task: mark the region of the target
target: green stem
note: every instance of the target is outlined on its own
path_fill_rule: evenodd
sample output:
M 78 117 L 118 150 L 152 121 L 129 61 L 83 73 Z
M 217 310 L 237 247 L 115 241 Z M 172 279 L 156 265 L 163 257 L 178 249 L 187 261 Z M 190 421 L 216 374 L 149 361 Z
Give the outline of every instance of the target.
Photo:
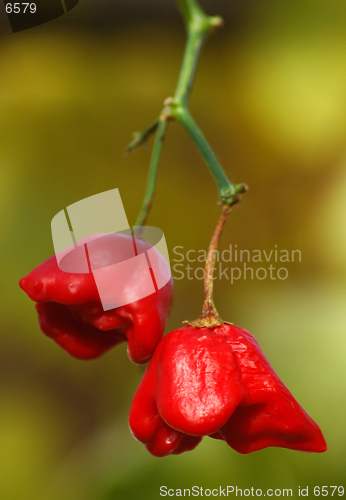
M 161 116 L 158 122 L 156 134 L 153 149 L 149 168 L 148 179 L 145 193 L 141 209 L 139 213 L 136 221 L 135 226 L 144 226 L 147 220 L 152 203 L 155 191 L 158 166 L 161 154 L 164 139 L 167 126 L 167 121 L 165 116 Z
M 188 36 L 181 70 L 174 97 L 166 102 L 167 106 L 165 110 L 166 115 L 173 117 L 179 121 L 189 134 L 206 162 L 218 186 L 221 203 L 230 206 L 239 201 L 239 195 L 247 190 L 244 185 L 234 185 L 229 181 L 215 155 L 188 110 L 187 106 L 199 59 L 204 43 L 209 32 L 215 28 L 222 26 L 222 18 L 207 16 L 201 9 L 195 0 L 178 0 L 179 6 L 185 21 Z
M 218 186 L 221 203 L 227 205 L 232 205 L 239 201 L 239 195 L 244 192 L 245 192 L 246 188 L 243 184 L 235 185 L 230 182 L 223 170 L 214 153 L 189 112 L 184 106 L 175 106 L 172 111 L 174 116 L 184 127 L 194 142 L 208 166 Z
M 231 184 L 219 163 L 214 153 L 187 109 L 179 106 L 174 109 L 174 114 L 177 119 L 183 126 L 190 136 L 206 162 L 218 186 L 220 191 L 227 188 Z
M 127 150 L 131 151 L 141 144 L 156 130 L 156 134 L 149 172 L 147 187 L 141 209 L 135 225 L 145 225 L 154 196 L 158 164 L 161 153 L 163 140 L 168 120 L 177 119 L 185 128 L 196 145 L 207 164 L 219 188 L 219 196 L 222 204 L 230 206 L 239 201 L 240 194 L 245 192 L 246 188 L 243 184 L 235 185 L 229 181 L 211 148 L 188 111 L 188 103 L 195 76 L 200 55 L 208 34 L 216 28 L 222 26 L 223 22 L 220 17 L 206 15 L 198 4 L 197 0 L 176 0 L 184 19 L 187 33 L 187 39 L 180 73 L 174 96 L 166 100 L 160 119 L 145 131 L 136 133 Z
M 206 39 L 209 32 L 215 28 L 221 26 L 223 22 L 221 18 L 208 16 L 202 11 L 195 0 L 179 0 L 179 7 L 184 18 L 187 32 L 187 41 L 179 78 L 174 97 L 175 102 L 187 107 L 188 101 L 195 76 L 200 55 Z
M 180 75 L 174 97 L 174 102 L 179 102 L 186 106 L 191 92 L 194 78 L 197 68 L 199 57 L 207 34 L 196 30 L 190 30 L 188 33 L 188 38 Z

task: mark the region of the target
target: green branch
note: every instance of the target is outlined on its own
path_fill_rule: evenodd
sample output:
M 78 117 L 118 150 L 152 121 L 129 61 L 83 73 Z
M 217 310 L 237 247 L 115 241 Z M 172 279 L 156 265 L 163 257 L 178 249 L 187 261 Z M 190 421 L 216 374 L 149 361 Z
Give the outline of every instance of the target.
M 150 165 L 147 185 L 145 195 L 136 225 L 145 225 L 154 196 L 158 167 L 168 120 L 176 119 L 189 134 L 205 161 L 218 187 L 220 200 L 223 205 L 231 206 L 239 201 L 240 195 L 246 191 L 246 186 L 242 184 L 235 185 L 230 182 L 225 174 L 214 153 L 188 111 L 188 103 L 202 49 L 208 35 L 215 29 L 223 25 L 222 17 L 214 16 L 209 16 L 205 14 L 198 4 L 197 0 L 177 0 L 178 5 L 185 23 L 187 34 L 187 39 L 180 73 L 174 96 L 166 100 L 160 118 L 151 126 L 142 132 L 136 132 L 132 141 L 127 148 L 127 152 L 132 151 L 145 142 L 151 134 L 156 133 Z
M 163 145 L 163 143 L 167 126 L 167 121 L 165 117 L 161 117 L 158 121 L 157 129 L 150 163 L 146 190 L 141 209 L 139 213 L 136 221 L 135 226 L 144 226 L 148 217 L 151 207 L 155 191 L 158 167 L 159 162 Z

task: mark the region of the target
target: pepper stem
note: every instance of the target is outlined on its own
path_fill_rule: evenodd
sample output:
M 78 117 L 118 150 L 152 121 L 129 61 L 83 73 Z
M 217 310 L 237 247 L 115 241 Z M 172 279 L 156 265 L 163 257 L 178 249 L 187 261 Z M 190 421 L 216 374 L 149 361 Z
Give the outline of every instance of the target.
M 204 286 L 204 301 L 201 315 L 197 320 L 188 323 L 192 326 L 199 327 L 207 327 L 209 328 L 222 325 L 224 323 L 217 311 L 213 299 L 213 289 L 216 253 L 225 224 L 230 213 L 232 206 L 227 205 L 223 205 L 222 212 L 215 229 L 209 246 L 205 267 Z

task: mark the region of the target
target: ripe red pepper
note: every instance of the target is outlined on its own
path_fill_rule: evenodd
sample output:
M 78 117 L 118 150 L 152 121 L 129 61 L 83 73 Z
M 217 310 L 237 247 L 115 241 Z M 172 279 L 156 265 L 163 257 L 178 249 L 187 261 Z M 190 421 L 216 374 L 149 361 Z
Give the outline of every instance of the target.
M 253 336 L 240 327 L 226 323 L 212 328 L 191 326 L 187 325 L 166 335 L 160 342 L 135 394 L 130 411 L 129 424 L 134 437 L 145 445 L 152 454 L 159 457 L 171 454 L 177 454 L 194 448 L 204 436 L 221 439 L 238 452 L 247 453 L 273 446 L 313 452 L 324 452 L 327 447 L 320 429 L 297 402 L 272 369 Z
M 163 334 L 169 316 L 173 294 L 173 283 L 171 278 L 160 290 L 132 303 L 104 311 L 92 273 L 72 273 L 63 271 L 59 268 L 55 254 L 42 263 L 20 281 L 20 286 L 36 304 L 41 330 L 71 355 L 80 359 L 95 359 L 114 346 L 124 341 L 128 342 L 128 356 L 134 362 L 139 364 L 146 363 L 152 355 Z M 126 260 L 130 235 L 111 234 L 94 240 L 94 251 L 97 250 L 97 258 L 99 267 L 109 265 L 116 243 L 117 258 Z M 139 274 L 136 278 L 136 287 L 125 291 L 131 298 L 143 285 L 143 276 Z M 157 259 L 162 258 L 157 252 Z M 78 254 L 74 257 L 78 260 Z

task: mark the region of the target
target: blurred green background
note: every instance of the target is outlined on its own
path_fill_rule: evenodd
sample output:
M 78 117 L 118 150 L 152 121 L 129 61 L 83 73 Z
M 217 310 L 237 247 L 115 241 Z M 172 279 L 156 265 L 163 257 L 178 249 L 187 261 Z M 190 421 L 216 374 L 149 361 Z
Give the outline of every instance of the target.
M 249 191 L 231 216 L 223 235 L 221 249 L 237 244 L 239 249 L 301 249 L 302 261 L 289 264 L 287 280 L 218 280 L 215 284 L 215 301 L 222 317 L 253 332 L 278 375 L 323 431 L 330 450 L 318 456 L 281 449 L 268 449 L 242 457 L 223 443 L 207 438 L 191 453 L 159 459 L 152 457 L 128 430 L 127 413 L 144 368 L 130 364 L 123 344 L 93 363 L 72 359 L 39 331 L 34 305 L 17 286 L 18 280 L 53 252 L 50 230 L 51 217 L 69 204 L 108 189 L 119 188 L 130 223 L 134 224 L 146 180 L 151 144 L 126 158 L 123 153 L 133 131 L 144 129 L 158 116 L 163 100 L 174 92 L 185 40 L 184 30 L 173 1 L 96 2 L 83 0 L 67 15 L 40 27 L 12 35 L 4 14 L 0 42 L 1 326 L 0 347 L 0 498 L 5 500 L 64 499 L 77 500 L 158 499 L 160 484 L 173 488 L 236 486 L 243 488 L 292 488 L 297 497 L 298 486 L 343 485 L 345 480 L 346 226 L 345 220 L 346 178 L 346 5 L 344 0 L 228 1 L 201 2 L 208 12 L 225 16 L 225 28 L 210 39 L 204 51 L 189 107 L 232 181 L 248 183 Z M 157 192 L 149 223 L 163 229 L 171 252 L 177 244 L 188 249 L 206 249 L 219 212 L 216 187 L 196 149 L 177 123 L 169 126 L 160 168 Z M 199 316 L 203 295 L 201 280 L 175 280 L 175 302 L 167 331 Z

